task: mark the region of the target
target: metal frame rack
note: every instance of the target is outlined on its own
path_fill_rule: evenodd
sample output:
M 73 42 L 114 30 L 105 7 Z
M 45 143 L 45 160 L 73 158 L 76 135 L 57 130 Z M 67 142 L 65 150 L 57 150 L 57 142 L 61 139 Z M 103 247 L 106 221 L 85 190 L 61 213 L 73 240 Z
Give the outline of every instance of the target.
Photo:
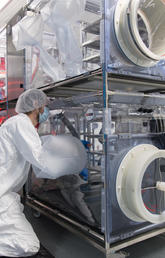
M 88 62 L 90 64 L 100 64 L 100 27 L 100 19 L 99 19 L 94 22 L 94 23 L 86 25 L 85 23 L 83 30 L 82 28 L 82 39 L 83 57 L 83 61 L 85 68 L 89 68 L 87 66 Z M 88 49 L 92 49 L 97 51 L 98 52 L 89 56 L 88 53 Z M 95 35 L 93 39 L 87 40 L 87 36 L 88 34 L 92 34 Z
M 100 65 L 100 21 L 101 23 L 100 11 L 101 1 L 99 0 L 97 1 L 87 1 L 86 4 L 86 10 L 91 13 L 95 13 L 98 17 L 94 22 L 90 23 L 84 23 L 82 26 L 82 48 L 83 58 L 84 68 L 88 69 L 87 70 L 91 68 L 92 67 L 88 68 L 88 64 L 90 64 L 90 67 L 92 64 L 99 65 Z M 92 35 L 92 39 L 91 36 L 89 39 L 88 35 Z M 93 53 L 90 52 L 92 49 Z
M 90 93 L 89 97 L 92 101 L 96 101 L 95 97 L 102 99 L 104 106 L 104 123 L 107 123 L 108 118 L 106 110 L 108 110 L 109 103 L 113 102 L 118 103 L 124 103 L 129 104 L 142 102 L 146 104 L 152 104 L 156 96 L 149 95 L 148 92 L 153 92 L 156 90 L 163 93 L 164 89 L 164 84 L 162 82 L 147 80 L 142 80 L 138 78 L 134 78 L 134 79 L 126 77 L 114 76 L 100 69 L 96 71 L 60 82 L 41 88 L 46 92 L 48 96 L 63 97 L 67 103 L 73 95 L 79 98 L 79 94 L 81 99 L 88 99 L 88 94 L 84 96 L 80 93 Z M 156 228 L 151 226 L 148 232 L 142 233 L 137 236 L 131 237 L 127 239 L 113 244 L 109 244 L 109 236 L 106 231 L 107 226 L 110 222 L 110 215 L 105 212 L 105 230 L 104 234 L 101 234 L 89 227 L 77 222 L 64 214 L 60 211 L 49 206 L 45 203 L 29 195 L 28 185 L 27 185 L 25 194 L 26 200 L 26 204 L 35 210 L 47 216 L 72 232 L 77 234 L 83 237 L 98 249 L 105 253 L 106 258 L 115 257 L 125 257 L 126 253 L 118 252 L 122 249 L 131 245 L 145 240 L 146 239 L 165 233 L 165 229 L 160 227 Z M 104 157 L 107 158 L 107 146 L 108 132 L 105 131 L 103 136 L 104 140 Z M 105 179 L 104 177 L 103 188 L 106 189 L 108 180 L 107 178 L 109 167 L 105 166 L 104 171 Z M 164 106 L 164 97 L 158 94 L 156 102 L 157 100 L 160 106 Z M 127 93 L 128 88 L 133 84 L 135 92 Z M 105 190 L 104 201 L 104 205 L 106 205 L 108 196 Z M 126 91 L 121 91 L 115 92 L 114 89 L 123 89 Z M 92 95 L 94 99 L 91 98 Z
M 79 93 L 82 101 L 84 98 L 84 102 L 88 98 L 87 93 L 92 101 L 96 101 L 98 97 L 102 102 L 102 108 L 104 112 L 103 119 L 104 129 L 103 136 L 104 148 L 103 153 L 105 164 L 109 164 L 106 161 L 108 157 L 107 155 L 108 149 L 108 136 L 107 125 L 110 119 L 108 112 L 109 107 L 109 103 L 123 103 L 128 104 L 135 103 L 140 104 L 138 103 L 150 104 L 157 100 L 160 105 L 164 106 L 164 97 L 148 95 L 154 91 L 158 91 L 164 93 L 165 89 L 164 82 L 146 79 L 109 74 L 107 70 L 107 66 L 106 53 L 104 53 L 102 67 L 102 68 L 82 75 L 59 82 L 44 86 L 41 89 L 46 92 L 48 96 L 65 98 L 65 102 L 69 102 L 72 96 L 79 98 Z M 126 256 L 126 254 L 119 252 L 121 249 L 149 238 L 165 233 L 165 227 L 156 228 L 151 226 L 147 232 L 142 232 L 136 236 L 131 236 L 124 240 L 110 244 L 109 237 L 110 239 L 109 232 L 106 231 L 111 222 L 111 214 L 108 214 L 106 207 L 107 201 L 109 198 L 109 194 L 107 190 L 109 187 L 109 181 L 108 177 L 109 167 L 105 165 L 102 172 L 104 176 L 102 188 L 103 188 L 103 197 L 104 223 L 105 232 L 101 234 L 92 228 L 78 222 L 62 213 L 60 210 L 49 207 L 46 203 L 40 201 L 29 195 L 29 185 L 27 184 L 25 188 L 24 197 L 27 205 L 58 223 L 72 232 L 77 234 L 83 237 L 98 249 L 105 253 L 106 258 L 121 258 Z M 92 33 L 98 36 L 100 28 L 100 21 L 95 21 L 97 22 L 84 28 L 84 38 L 83 43 L 84 51 L 85 53 L 87 48 L 94 48 L 98 49 L 100 43 L 98 37 L 94 40 L 90 42 L 85 42 L 86 33 Z M 9 101 L 9 108 L 13 106 L 13 101 Z M 87 59 L 83 62 L 89 63 L 91 59 Z M 104 17 L 102 21 L 104 20 L 104 30 L 106 29 Z M 98 61 L 98 55 L 97 57 L 94 62 Z M 89 135 L 84 135 L 84 137 L 89 137 Z

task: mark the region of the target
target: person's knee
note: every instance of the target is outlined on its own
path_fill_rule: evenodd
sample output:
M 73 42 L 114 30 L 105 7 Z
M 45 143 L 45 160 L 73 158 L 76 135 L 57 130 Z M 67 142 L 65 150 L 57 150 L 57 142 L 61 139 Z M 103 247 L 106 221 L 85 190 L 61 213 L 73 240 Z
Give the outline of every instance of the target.
M 27 248 L 23 249 L 25 250 L 26 257 L 28 253 L 29 256 L 35 255 L 37 252 L 38 254 L 38 252 L 40 248 L 40 243 L 37 237 L 34 239 L 34 238 L 30 241 L 32 242 L 27 243 L 27 247 L 26 245 Z
M 38 241 L 34 243 L 31 247 L 31 249 L 33 253 L 34 254 L 38 253 L 40 248 L 40 244 L 39 239 Z
M 25 241 L 25 239 L 20 239 L 18 238 L 10 240 L 10 242 L 7 246 L 6 242 L 5 245 L 2 245 L 2 243 L 0 243 L 1 250 L 0 251 L 0 255 L 2 258 L 4 254 L 5 257 L 11 256 L 12 257 L 29 257 L 33 256 L 38 253 L 38 252 L 40 248 L 40 244 L 38 239 L 36 238 L 35 240 L 34 238 L 30 240 L 29 238 L 28 241 Z
M 32 238 L 27 238 L 26 240 L 24 236 L 23 239 L 16 241 L 15 242 L 15 251 L 14 251 L 18 256 L 18 253 L 21 257 L 24 256 L 22 257 L 32 256 L 39 252 L 40 247 L 40 243 L 36 235 L 34 233 L 34 235 L 30 237 Z

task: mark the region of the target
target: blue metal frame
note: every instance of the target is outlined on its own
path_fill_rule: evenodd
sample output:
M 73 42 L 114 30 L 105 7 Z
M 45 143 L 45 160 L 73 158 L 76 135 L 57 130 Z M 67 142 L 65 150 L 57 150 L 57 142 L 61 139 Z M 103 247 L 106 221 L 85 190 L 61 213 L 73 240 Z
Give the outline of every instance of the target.
M 105 170 L 103 172 L 104 183 L 103 196 L 102 200 L 103 202 L 102 220 L 104 227 L 105 243 L 106 255 L 108 255 L 108 253 L 107 253 L 110 249 L 110 237 L 112 230 L 112 224 L 111 195 L 110 197 L 109 192 L 110 186 L 109 188 L 110 181 L 108 178 L 109 167 L 108 164 L 109 164 L 107 159 L 108 143 L 108 137 L 105 126 L 106 126 L 107 115 L 108 107 L 108 83 L 107 79 L 108 75 L 107 67 L 109 58 L 107 58 L 109 53 L 109 49 L 106 49 L 106 40 L 109 40 L 110 35 L 106 33 L 108 24 L 107 22 L 106 11 L 109 4 L 107 1 L 103 0 L 102 7 L 102 12 L 103 10 L 102 16 L 104 20 L 103 23 L 104 24 L 103 29 L 104 27 L 102 34 L 103 32 L 104 41 L 103 39 L 104 46 L 102 46 L 103 52 L 103 58 L 101 59 L 105 61 L 102 65 L 103 77 L 103 99 L 104 115 L 104 119 L 103 123 L 104 127 L 104 168 L 101 169 Z

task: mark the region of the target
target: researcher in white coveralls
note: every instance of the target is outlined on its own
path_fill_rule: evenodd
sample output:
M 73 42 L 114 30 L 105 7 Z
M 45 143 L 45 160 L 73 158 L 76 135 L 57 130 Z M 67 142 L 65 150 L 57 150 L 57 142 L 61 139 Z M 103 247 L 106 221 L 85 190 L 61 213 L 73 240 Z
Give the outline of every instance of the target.
M 10 118 L 0 127 L 0 257 L 25 257 L 32 256 L 36 257 L 35 255 L 39 250 L 40 246 L 39 241 L 30 224 L 26 219 L 23 213 L 23 206 L 20 201 L 20 197 L 18 193 L 27 180 L 28 175 L 31 164 L 37 168 L 35 173 L 37 177 L 40 177 L 40 173 L 42 170 L 42 178 L 56 178 L 55 172 L 51 170 L 49 162 L 48 163 L 49 156 L 48 152 L 48 159 L 45 159 L 45 151 L 40 138 L 37 132 L 36 127 L 37 124 L 47 120 L 50 112 L 46 106 L 47 102 L 47 97 L 41 90 L 35 89 L 30 89 L 21 94 L 17 102 L 16 109 L 17 115 Z M 53 137 L 59 141 L 58 137 Z M 67 163 L 62 160 L 62 164 Z M 57 172 L 61 171 L 58 167 Z M 61 166 L 60 161 L 58 166 Z

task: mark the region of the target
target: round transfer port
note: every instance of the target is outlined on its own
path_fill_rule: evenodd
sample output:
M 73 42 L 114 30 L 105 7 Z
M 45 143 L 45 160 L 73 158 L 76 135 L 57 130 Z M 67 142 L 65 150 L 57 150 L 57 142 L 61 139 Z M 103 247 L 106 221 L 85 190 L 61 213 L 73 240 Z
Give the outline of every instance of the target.
M 161 185 L 165 185 L 163 182 L 165 182 L 165 159 L 163 158 L 158 158 L 160 159 L 156 159 L 152 162 L 150 164 L 147 168 L 144 174 L 142 182 L 141 187 L 142 198 L 144 203 L 145 208 L 151 213 L 154 214 L 161 214 L 164 212 L 165 208 L 165 192 L 160 190 L 158 187 L 158 183 L 159 185 L 162 181 Z
M 164 30 L 165 24 L 165 0 L 119 0 L 116 6 L 114 18 L 114 25 L 116 37 L 120 47 L 129 60 L 130 60 L 137 65 L 144 67 L 149 67 L 154 65 L 162 59 L 165 59 L 165 34 Z
M 157 224 L 165 222 L 165 169 L 165 150 L 161 150 L 154 146 L 149 144 L 141 144 L 131 149 L 126 155 L 122 161 L 119 168 L 117 176 L 116 185 L 116 193 L 118 202 L 121 209 L 124 214 L 130 219 L 137 222 L 141 222 L 145 221 Z

